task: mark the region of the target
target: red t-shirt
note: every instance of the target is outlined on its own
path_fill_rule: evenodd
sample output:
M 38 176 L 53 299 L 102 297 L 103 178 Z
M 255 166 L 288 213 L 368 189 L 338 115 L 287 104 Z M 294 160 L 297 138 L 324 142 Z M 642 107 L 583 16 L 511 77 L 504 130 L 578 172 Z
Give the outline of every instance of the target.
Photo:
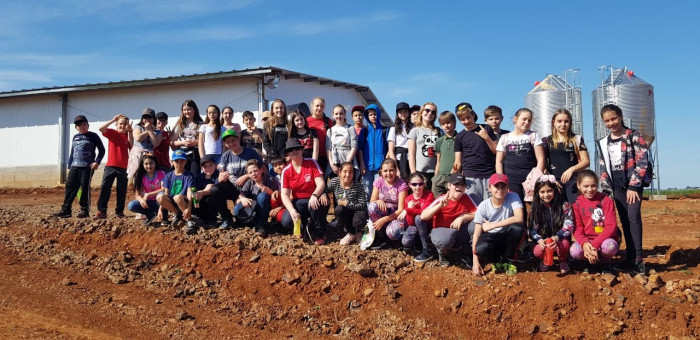
M 310 115 L 307 119 L 307 123 L 308 127 L 316 132 L 316 135 L 319 140 L 319 158 L 326 158 L 325 148 L 326 134 L 327 130 L 324 121 L 324 117 L 317 119 Z M 328 126 L 329 128 L 334 125 L 333 121 L 329 119 L 328 121 L 329 125 Z
M 126 169 L 128 165 L 128 161 L 129 151 L 131 147 L 129 143 L 128 136 L 127 134 L 121 134 L 114 129 L 108 128 L 102 135 L 108 139 L 108 157 L 106 166 L 116 167 Z
M 171 139 L 170 132 L 161 131 L 161 136 L 162 138 L 160 143 L 154 150 L 154 154 L 157 160 L 159 166 L 164 166 L 169 167 L 170 163 L 170 143 Z
M 293 164 L 289 164 L 282 170 L 282 187 L 291 190 L 293 199 L 304 199 L 309 198 L 316 189 L 315 178 L 322 176 L 323 173 L 314 159 L 304 159 L 299 174 L 294 169 Z
M 423 194 L 419 199 L 416 199 L 413 194 L 407 195 L 405 199 L 404 207 L 407 212 L 406 217 L 406 223 L 411 226 L 415 226 L 414 219 L 415 221 L 415 217 L 420 215 L 422 211 L 426 209 L 435 198 L 432 192 L 428 190 L 424 189 Z M 409 202 L 414 202 L 413 208 L 409 208 Z
M 469 196 L 465 194 L 457 201 L 448 200 L 448 204 L 435 214 L 433 218 L 433 227 L 445 227 L 449 228 L 451 223 L 459 216 L 465 213 L 474 213 L 477 209 L 475 205 Z M 431 205 L 440 204 L 441 198 L 447 195 L 446 193 L 435 199 Z

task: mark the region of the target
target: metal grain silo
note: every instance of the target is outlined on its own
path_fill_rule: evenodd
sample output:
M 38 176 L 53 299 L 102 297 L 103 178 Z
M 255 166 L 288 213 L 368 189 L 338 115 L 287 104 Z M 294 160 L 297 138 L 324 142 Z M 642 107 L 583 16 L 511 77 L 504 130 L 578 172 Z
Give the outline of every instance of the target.
M 536 131 L 539 135 L 543 137 L 551 135 L 551 120 L 555 111 L 564 108 L 568 110 L 572 115 L 572 130 L 577 134 L 583 135 L 583 125 L 581 101 L 581 88 L 579 82 L 579 70 L 575 69 L 565 71 L 564 75 L 549 75 L 541 81 L 536 83 L 534 88 L 525 96 L 525 107 L 533 111 L 533 116 L 532 130 Z
M 635 75 L 626 68 L 618 69 L 611 67 L 603 67 L 601 71 L 601 84 L 592 93 L 594 129 L 594 138 L 598 140 L 604 137 L 609 133 L 600 116 L 600 111 L 603 106 L 609 104 L 614 104 L 620 107 L 623 113 L 623 122 L 628 127 L 639 131 L 651 147 L 655 140 L 655 115 L 654 92 L 653 86 Z
M 594 139 L 597 141 L 607 136 L 609 132 L 600 115 L 601 108 L 608 104 L 614 104 L 620 107 L 623 113 L 623 121 L 624 125 L 641 133 L 648 145 L 650 158 L 654 161 L 654 174 L 656 181 L 652 183 L 652 193 L 660 188 L 660 179 L 658 149 L 658 141 L 656 141 L 654 91 L 653 86 L 640 78 L 626 68 L 616 68 L 609 66 L 604 66 L 599 69 L 601 73 L 601 84 L 592 92 L 594 131 Z M 598 156 L 598 148 L 596 148 L 596 159 Z M 599 163 L 595 162 L 597 171 Z

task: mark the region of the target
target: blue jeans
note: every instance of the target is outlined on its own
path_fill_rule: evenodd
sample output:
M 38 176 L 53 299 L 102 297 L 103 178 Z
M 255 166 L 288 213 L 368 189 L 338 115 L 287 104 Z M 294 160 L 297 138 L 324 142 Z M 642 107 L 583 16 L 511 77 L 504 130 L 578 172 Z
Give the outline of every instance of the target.
M 142 207 L 139 201 L 137 200 L 130 201 L 128 204 L 128 210 L 132 212 L 141 214 L 149 217 L 153 216 L 158 213 L 159 206 L 158 202 L 154 199 L 155 200 L 146 200 L 148 207 L 147 209 Z
M 377 170 L 367 170 L 365 174 L 363 175 L 362 176 L 362 183 L 363 185 L 368 198 L 371 196 L 373 184 L 374 180 L 379 177 L 379 171 Z
M 254 208 L 254 212 L 255 216 L 250 224 L 255 227 L 264 225 L 268 221 L 268 217 L 270 210 L 270 206 L 271 196 L 266 193 L 262 192 L 257 195 L 256 200 L 256 204 Z M 233 212 L 236 217 L 241 216 L 241 213 L 244 208 L 240 203 L 234 206 Z

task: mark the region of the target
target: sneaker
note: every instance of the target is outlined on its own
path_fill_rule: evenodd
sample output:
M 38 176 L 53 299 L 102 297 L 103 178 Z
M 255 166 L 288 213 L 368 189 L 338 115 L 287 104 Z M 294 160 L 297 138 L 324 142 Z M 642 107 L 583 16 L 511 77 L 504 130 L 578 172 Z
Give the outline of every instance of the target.
M 379 250 L 385 248 L 387 244 L 386 242 L 383 242 L 379 244 L 374 246 L 371 246 L 370 249 L 375 250 Z
M 190 235 L 195 233 L 197 229 L 197 223 L 193 220 L 189 220 L 186 224 L 182 231 L 186 234 Z
M 178 213 L 172 221 L 170 225 L 172 227 L 178 227 L 178 226 L 183 220 L 182 215 Z
M 233 222 L 232 219 L 228 218 L 230 219 L 224 219 L 220 226 L 219 225 L 219 229 L 224 230 L 229 230 L 233 226 Z
M 348 233 L 340 240 L 339 244 L 343 246 L 347 246 L 353 243 L 355 239 L 355 235 L 350 233 Z
M 145 219 L 143 221 L 143 225 L 145 226 L 149 226 L 153 221 L 156 217 L 158 215 L 154 214 L 150 216 L 144 215 Z
M 414 262 L 421 263 L 423 263 L 433 259 L 434 257 L 435 256 L 431 254 L 426 252 L 423 252 L 414 258 Z
M 438 266 L 443 267 L 449 267 L 451 265 L 449 261 L 445 260 L 443 257 L 438 254 Z
M 601 274 L 614 274 L 614 271 L 612 265 L 609 263 L 601 263 Z
M 159 224 L 163 227 L 167 227 L 170 226 L 170 222 L 168 218 L 167 217 L 163 217 L 162 221 L 161 219 L 161 224 Z
M 115 215 L 118 218 L 124 218 L 127 216 L 122 212 L 116 212 Z
M 107 217 L 106 213 L 99 211 L 98 211 L 94 217 L 95 220 L 104 219 L 108 218 Z
M 568 263 L 566 262 L 560 262 L 559 266 L 560 272 L 560 273 L 565 274 L 569 273 L 570 272 L 570 268 Z
M 626 261 L 624 261 L 624 262 L 616 264 L 613 268 L 615 271 L 628 273 L 626 272 L 635 272 L 637 268 L 636 269 L 635 263 Z
M 636 263 L 634 264 L 636 272 L 639 274 L 646 275 L 646 270 L 644 262 L 642 259 L 640 259 L 634 262 Z
M 51 217 L 64 218 L 70 218 L 71 216 L 71 212 L 59 211 L 59 212 L 52 214 Z
M 134 219 L 139 220 L 147 218 L 147 216 L 139 213 L 137 213 L 134 215 Z
M 472 269 L 473 265 L 473 258 L 471 258 L 467 256 L 463 256 L 461 257 L 460 258 L 460 262 L 465 265 L 466 268 L 471 269 Z
M 85 218 L 90 217 L 89 213 L 90 212 L 82 210 L 84 211 L 82 211 L 77 215 L 75 216 L 78 218 Z
M 268 233 L 263 225 L 259 225 L 255 227 L 255 231 L 256 235 L 260 236 L 261 237 L 265 237 L 269 234 Z
M 325 244 L 325 238 L 321 237 L 319 237 L 314 239 L 314 244 L 318 245 L 322 245 Z
M 594 274 L 597 272 L 596 267 L 595 265 L 588 263 L 587 263 L 585 268 L 583 269 L 583 273 L 588 274 Z
M 541 261 L 538 267 L 538 271 L 541 272 L 545 272 L 549 271 L 550 267 L 544 264 L 545 263 Z

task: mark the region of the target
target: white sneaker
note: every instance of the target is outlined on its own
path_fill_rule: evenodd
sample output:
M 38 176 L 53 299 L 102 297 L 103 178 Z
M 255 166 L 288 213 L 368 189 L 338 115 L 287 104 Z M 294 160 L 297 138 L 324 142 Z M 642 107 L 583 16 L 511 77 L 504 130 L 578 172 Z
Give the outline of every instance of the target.
M 135 219 L 137 220 L 141 220 L 146 218 L 146 216 L 138 213 L 135 214 Z
M 355 235 L 350 233 L 348 233 L 339 241 L 340 245 L 347 246 L 351 244 L 355 239 Z

